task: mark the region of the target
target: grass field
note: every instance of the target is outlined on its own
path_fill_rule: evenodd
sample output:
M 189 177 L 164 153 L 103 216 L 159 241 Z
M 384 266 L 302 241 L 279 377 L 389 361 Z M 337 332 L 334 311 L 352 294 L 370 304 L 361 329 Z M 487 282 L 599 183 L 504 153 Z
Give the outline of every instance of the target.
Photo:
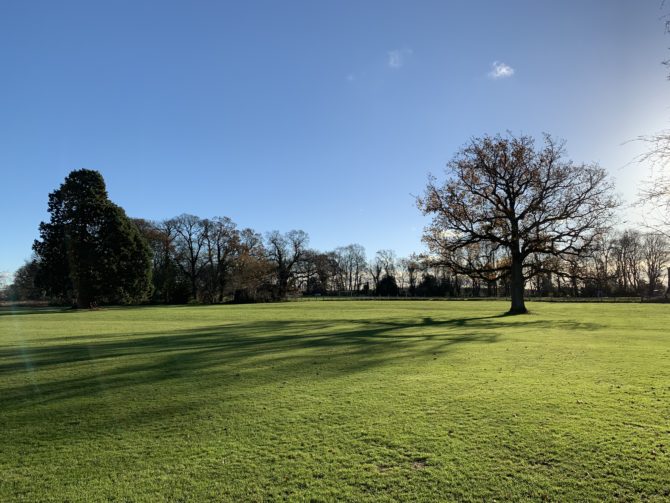
M 0 311 L 0 501 L 246 501 L 275 500 L 424 501 L 447 500 L 470 501 L 617 501 L 670 499 L 670 312 L 669 305 L 611 304 L 531 304 L 532 315 L 501 317 L 509 305 L 499 302 L 357 302 L 353 301 L 205 307 L 148 307 L 75 312 Z

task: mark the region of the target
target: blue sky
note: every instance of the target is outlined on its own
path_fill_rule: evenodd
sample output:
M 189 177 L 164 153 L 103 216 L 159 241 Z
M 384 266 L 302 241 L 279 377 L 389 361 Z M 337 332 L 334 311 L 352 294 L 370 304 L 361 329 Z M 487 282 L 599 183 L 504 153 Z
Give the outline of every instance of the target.
M 567 140 L 568 155 L 577 162 L 598 162 L 612 173 L 623 196 L 630 201 L 647 169 L 631 161 L 642 147 L 627 140 L 668 127 L 670 84 L 661 61 L 669 57 L 670 36 L 664 35 L 660 0 L 546 1 L 362 1 L 247 1 L 133 1 L 31 2 L 6 0 L 0 3 L 0 191 L 0 271 L 14 270 L 30 255 L 39 222 L 46 219 L 47 197 L 72 169 L 98 169 L 106 179 L 110 198 L 133 216 L 159 220 L 185 212 L 207 217 L 222 215 L 260 231 L 302 229 L 310 234 L 312 247 L 325 250 L 355 242 L 365 246 L 369 255 L 382 248 L 394 248 L 400 257 L 421 249 L 421 231 L 426 222 L 415 207 L 413 195 L 420 195 L 430 171 L 438 175 L 457 149 L 473 136 L 507 131 L 537 135 L 544 131 Z

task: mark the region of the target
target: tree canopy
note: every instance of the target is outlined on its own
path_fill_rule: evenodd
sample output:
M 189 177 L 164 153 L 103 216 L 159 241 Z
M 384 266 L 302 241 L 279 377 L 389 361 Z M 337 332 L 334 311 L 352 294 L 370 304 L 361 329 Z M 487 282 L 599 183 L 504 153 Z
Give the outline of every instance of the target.
M 432 222 L 425 230 L 423 239 L 438 260 L 456 271 L 490 281 L 506 276 L 510 279 L 512 303 L 510 313 L 525 313 L 524 286 L 526 281 L 540 272 L 555 270 L 555 259 L 567 260 L 585 253 L 606 227 L 618 202 L 613 193 L 613 186 L 604 169 L 596 165 L 574 164 L 565 158 L 564 144 L 545 134 L 543 146 L 537 148 L 532 137 L 507 135 L 475 137 L 459 151 L 447 165 L 445 182 L 440 184 L 435 177 L 430 178 L 423 196 L 418 199 L 418 205 L 424 214 L 432 216 Z

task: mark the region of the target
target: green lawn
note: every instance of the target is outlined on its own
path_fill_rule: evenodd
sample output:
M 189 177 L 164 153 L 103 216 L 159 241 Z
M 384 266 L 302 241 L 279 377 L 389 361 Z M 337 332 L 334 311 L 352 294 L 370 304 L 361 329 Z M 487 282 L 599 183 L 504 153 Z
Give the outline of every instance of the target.
M 447 500 L 471 501 L 670 500 L 670 305 L 531 303 L 532 315 L 504 317 L 506 302 L 319 302 L 237 306 L 128 308 L 81 312 L 0 311 L 0 501 L 248 501 L 275 500 L 424 501 Z

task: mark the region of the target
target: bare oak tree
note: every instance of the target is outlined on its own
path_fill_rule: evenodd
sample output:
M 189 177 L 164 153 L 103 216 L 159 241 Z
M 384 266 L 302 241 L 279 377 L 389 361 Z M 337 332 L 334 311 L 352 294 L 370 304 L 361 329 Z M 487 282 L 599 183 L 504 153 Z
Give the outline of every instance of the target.
M 417 202 L 423 213 L 432 217 L 432 222 L 424 231 L 424 241 L 437 259 L 457 272 L 489 281 L 507 276 L 511 284 L 511 314 L 525 313 L 524 286 L 528 279 L 544 271 L 550 261 L 527 261 L 531 255 L 564 259 L 584 253 L 607 226 L 619 201 L 613 196 L 613 186 L 605 170 L 596 165 L 574 164 L 565 158 L 564 144 L 545 134 L 543 147 L 536 148 L 534 140 L 528 136 L 515 136 L 509 134 L 474 138 L 461 149 L 447 165 L 445 182 L 441 184 L 434 177 L 430 178 L 424 194 Z M 502 257 L 494 262 L 489 259 L 492 253 Z M 472 253 L 483 253 L 479 260 L 474 260 Z

